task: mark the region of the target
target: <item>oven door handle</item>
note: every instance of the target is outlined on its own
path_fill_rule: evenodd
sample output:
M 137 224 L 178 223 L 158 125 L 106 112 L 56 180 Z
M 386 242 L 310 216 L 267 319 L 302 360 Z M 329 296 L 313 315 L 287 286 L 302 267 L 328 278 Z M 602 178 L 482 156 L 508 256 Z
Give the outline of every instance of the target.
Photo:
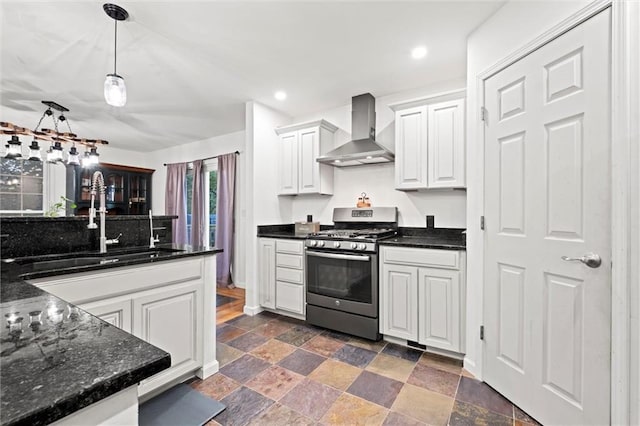
M 362 261 L 369 261 L 371 256 L 365 255 L 349 255 L 330 253 L 323 253 L 312 251 L 307 250 L 307 255 L 317 257 L 345 260 Z

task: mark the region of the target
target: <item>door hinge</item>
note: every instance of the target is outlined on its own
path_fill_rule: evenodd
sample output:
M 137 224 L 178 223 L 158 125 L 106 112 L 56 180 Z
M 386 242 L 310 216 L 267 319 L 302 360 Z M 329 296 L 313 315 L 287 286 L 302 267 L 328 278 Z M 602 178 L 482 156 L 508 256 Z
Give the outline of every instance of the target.
M 482 324 L 480 327 L 480 340 L 484 340 L 484 327 Z
M 480 218 L 480 228 L 481 230 L 485 230 L 485 218 L 486 217 L 482 216 Z
M 482 121 L 486 121 L 486 110 L 482 105 L 480 108 L 480 120 Z

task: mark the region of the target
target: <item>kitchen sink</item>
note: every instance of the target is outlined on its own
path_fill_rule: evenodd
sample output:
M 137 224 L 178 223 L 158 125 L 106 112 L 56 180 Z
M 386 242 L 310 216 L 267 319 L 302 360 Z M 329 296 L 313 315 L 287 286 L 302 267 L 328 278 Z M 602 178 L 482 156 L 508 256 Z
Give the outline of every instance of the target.
M 30 265 L 34 271 L 39 271 L 70 268 L 74 267 L 105 264 L 128 260 L 143 259 L 166 256 L 172 253 L 182 252 L 185 250 L 162 247 L 148 248 L 150 247 L 134 247 L 132 248 L 125 248 L 104 253 L 86 252 L 70 253 L 27 257 L 12 259 L 4 259 L 3 262 L 8 263 L 15 263 L 23 265 Z

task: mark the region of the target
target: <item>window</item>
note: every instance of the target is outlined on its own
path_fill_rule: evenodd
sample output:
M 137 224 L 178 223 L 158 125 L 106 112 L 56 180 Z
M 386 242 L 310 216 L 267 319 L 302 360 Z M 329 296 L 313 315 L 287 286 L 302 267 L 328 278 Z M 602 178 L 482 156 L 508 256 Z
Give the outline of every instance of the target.
M 43 189 L 44 164 L 41 162 L 22 159 L 14 159 L 0 158 L 0 214 L 7 215 L 42 214 L 44 210 Z
M 206 236 L 204 242 L 206 246 L 212 246 L 215 242 L 215 237 L 217 218 L 216 212 L 217 198 L 217 160 L 207 160 L 204 165 L 205 181 L 205 205 L 208 206 L 208 210 L 205 214 L 209 217 L 205 231 Z M 187 220 L 187 237 L 189 242 L 191 242 L 192 218 L 193 181 L 193 169 L 190 164 L 187 171 L 186 184 Z

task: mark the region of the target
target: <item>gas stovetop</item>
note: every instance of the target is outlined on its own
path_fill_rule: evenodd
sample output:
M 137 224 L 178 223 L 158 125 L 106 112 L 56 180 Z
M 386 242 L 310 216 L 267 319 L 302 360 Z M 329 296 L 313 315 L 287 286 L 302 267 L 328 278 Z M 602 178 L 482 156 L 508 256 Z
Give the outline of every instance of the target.
M 307 237 L 313 239 L 330 239 L 349 240 L 353 239 L 360 240 L 367 240 L 374 241 L 383 238 L 395 235 L 396 231 L 390 228 L 371 228 L 367 229 L 336 229 L 326 230 L 311 234 Z

